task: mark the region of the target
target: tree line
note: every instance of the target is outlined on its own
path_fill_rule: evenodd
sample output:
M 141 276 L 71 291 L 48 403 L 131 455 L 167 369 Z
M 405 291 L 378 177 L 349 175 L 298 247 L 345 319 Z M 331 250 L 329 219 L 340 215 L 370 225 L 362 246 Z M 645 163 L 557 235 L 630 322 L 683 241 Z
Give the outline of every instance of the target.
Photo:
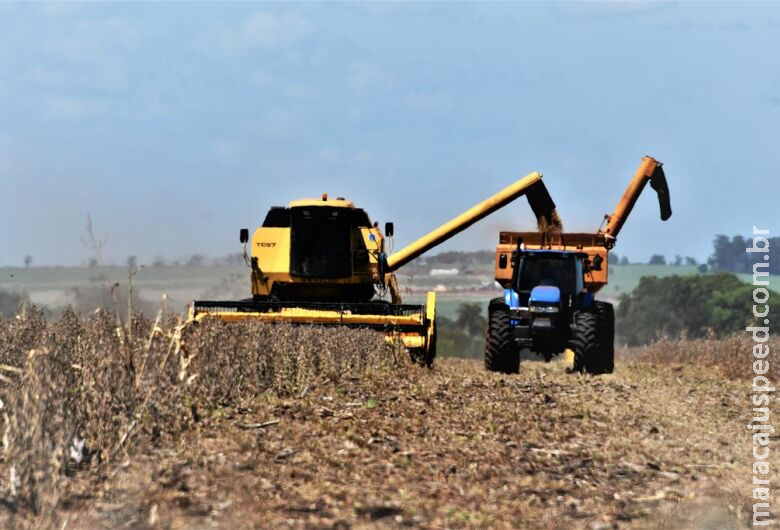
M 616 312 L 619 341 L 631 346 L 646 344 L 662 338 L 676 338 L 682 336 L 697 338 L 713 335 L 720 337 L 741 332 L 755 321 L 752 310 L 754 286 L 741 280 L 729 271 L 704 275 L 656 277 L 652 276 L 643 277 L 634 291 L 621 295 Z M 770 300 L 778 298 L 778 294 L 767 288 Z
M 740 236 L 729 237 L 721 234 L 714 237 L 713 243 L 714 251 L 708 262 L 712 270 L 739 273 L 753 273 L 753 265 L 758 262 L 767 263 L 762 252 L 749 253 L 745 250 L 753 246 L 753 239 Z M 770 274 L 780 274 L 780 237 L 767 238 L 769 246 L 768 250 L 769 258 L 768 262 Z

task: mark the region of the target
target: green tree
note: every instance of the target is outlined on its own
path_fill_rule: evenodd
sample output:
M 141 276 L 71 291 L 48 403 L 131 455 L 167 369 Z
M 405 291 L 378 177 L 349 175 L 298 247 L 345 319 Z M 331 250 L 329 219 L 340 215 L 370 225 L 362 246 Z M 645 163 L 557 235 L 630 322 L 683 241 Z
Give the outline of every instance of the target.
M 482 357 L 487 321 L 482 314 L 483 308 L 480 303 L 461 303 L 457 310 L 457 315 L 454 320 L 443 316 L 437 316 L 437 326 L 438 330 L 437 349 L 439 354 L 448 356 L 463 357 Z
M 480 341 L 484 340 L 487 324 L 487 320 L 482 314 L 482 306 L 478 303 L 461 303 L 457 311 L 456 325 L 460 328 L 469 340 L 469 356 L 477 356 L 480 352 Z
M 730 238 L 726 235 L 720 234 L 713 239 L 713 254 L 709 257 L 708 262 L 712 270 L 727 271 L 738 273 L 752 273 L 753 265 L 758 262 L 765 262 L 763 252 L 749 253 L 745 250 L 753 245 L 753 239 L 738 235 Z M 780 274 L 780 237 L 767 238 L 769 246 L 769 273 L 774 274 Z
M 752 285 L 744 283 L 731 273 L 717 273 L 708 275 L 656 277 L 643 277 L 636 288 L 630 293 L 621 295 L 617 311 L 617 330 L 623 341 L 630 345 L 646 344 L 663 337 L 676 337 L 684 334 L 690 337 L 701 337 L 710 332 L 723 336 L 741 331 L 752 322 Z M 770 299 L 779 295 L 771 292 Z

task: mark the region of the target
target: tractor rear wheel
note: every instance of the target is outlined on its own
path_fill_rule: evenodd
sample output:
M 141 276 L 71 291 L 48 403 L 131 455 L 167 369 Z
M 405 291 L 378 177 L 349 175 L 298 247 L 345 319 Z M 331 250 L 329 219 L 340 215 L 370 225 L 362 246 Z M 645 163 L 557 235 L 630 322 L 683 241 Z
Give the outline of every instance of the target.
M 578 372 L 598 373 L 599 355 L 601 352 L 601 336 L 599 322 L 599 316 L 597 313 L 588 311 L 580 311 L 575 316 L 575 332 L 571 342 L 574 354 L 573 371 Z
M 601 336 L 600 338 L 601 346 L 599 354 L 599 362 L 597 367 L 598 371 L 593 373 L 612 373 L 614 369 L 614 322 L 615 318 L 612 304 L 604 302 L 595 302 L 595 310 L 599 317 L 599 325 Z
M 520 358 L 519 349 L 514 340 L 509 307 L 500 298 L 491 302 L 489 309 L 489 320 L 486 341 L 486 347 L 484 359 L 485 367 L 489 371 L 505 373 L 517 373 L 519 369 Z

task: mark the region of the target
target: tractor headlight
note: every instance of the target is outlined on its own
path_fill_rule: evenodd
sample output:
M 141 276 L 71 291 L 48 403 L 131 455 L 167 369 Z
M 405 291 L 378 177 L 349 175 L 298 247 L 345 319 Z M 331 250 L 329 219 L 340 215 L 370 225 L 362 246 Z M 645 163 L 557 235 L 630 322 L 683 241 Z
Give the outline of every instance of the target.
M 560 309 L 556 306 L 535 306 L 530 306 L 530 311 L 533 313 L 547 313 L 545 314 L 554 313 L 558 313 Z

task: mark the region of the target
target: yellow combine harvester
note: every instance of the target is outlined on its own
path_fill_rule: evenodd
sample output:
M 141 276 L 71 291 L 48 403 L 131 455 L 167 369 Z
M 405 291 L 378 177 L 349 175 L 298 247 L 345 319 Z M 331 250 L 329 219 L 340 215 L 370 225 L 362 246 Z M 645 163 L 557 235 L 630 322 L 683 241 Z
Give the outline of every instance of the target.
M 418 362 L 430 366 L 436 353 L 436 294 L 428 292 L 425 305 L 404 305 L 393 272 L 425 252 L 449 239 L 479 220 L 525 194 L 538 218 L 554 207 L 538 173 L 531 173 L 395 253 L 387 255 L 385 239 L 393 236 L 393 223 L 387 223 L 383 234 L 376 223 L 372 223 L 365 211 L 344 198 L 331 199 L 325 194 L 321 198 L 291 201 L 287 207 L 274 207 L 269 210 L 262 225 L 255 230 L 250 241 L 248 229 L 240 230 L 240 241 L 244 247 L 244 258 L 251 271 L 252 298 L 240 301 L 194 301 L 189 319 L 196 322 L 206 318 L 217 318 L 227 321 L 255 320 L 268 322 L 363 327 L 383 330 L 391 340 L 400 340 Z M 383 300 L 389 293 L 390 301 Z

